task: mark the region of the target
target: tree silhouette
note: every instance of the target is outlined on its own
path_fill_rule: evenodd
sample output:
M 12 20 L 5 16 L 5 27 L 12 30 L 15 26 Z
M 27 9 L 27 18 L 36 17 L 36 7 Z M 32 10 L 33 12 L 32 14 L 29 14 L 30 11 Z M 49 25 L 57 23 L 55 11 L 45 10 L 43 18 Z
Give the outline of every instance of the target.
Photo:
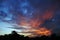
M 60 36 L 57 35 L 53 33 L 51 36 L 42 36 L 38 37 L 40 36 L 36 37 L 31 37 L 31 38 L 27 36 L 17 34 L 17 32 L 16 31 L 12 31 L 12 33 L 10 34 L 0 35 L 0 40 L 60 40 Z

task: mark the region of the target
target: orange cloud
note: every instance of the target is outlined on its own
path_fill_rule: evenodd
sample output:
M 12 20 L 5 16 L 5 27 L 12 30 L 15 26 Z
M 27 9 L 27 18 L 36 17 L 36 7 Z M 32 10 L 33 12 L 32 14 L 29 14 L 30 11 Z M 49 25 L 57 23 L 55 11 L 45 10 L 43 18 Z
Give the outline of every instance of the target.
M 31 32 L 30 36 L 37 35 L 42 35 L 40 36 L 44 35 L 47 36 L 51 35 L 52 31 L 51 33 L 52 30 L 48 29 L 43 26 L 42 28 L 41 25 L 44 24 L 44 21 L 47 20 L 51 19 L 53 16 L 53 9 L 52 11 L 50 10 L 47 11 L 46 10 L 42 16 L 38 15 L 34 15 L 34 17 L 27 21 L 27 19 L 25 20 L 23 16 L 22 20 L 23 18 L 24 20 L 23 19 L 20 23 L 20 27 L 21 26 L 25 28 L 27 28 L 27 30 L 23 30 L 23 34 L 24 32 L 29 33 Z
M 52 31 L 51 33 L 51 30 L 49 30 L 46 28 L 40 28 L 37 30 L 35 30 L 35 33 L 42 36 L 43 35 L 47 36 L 51 35 Z

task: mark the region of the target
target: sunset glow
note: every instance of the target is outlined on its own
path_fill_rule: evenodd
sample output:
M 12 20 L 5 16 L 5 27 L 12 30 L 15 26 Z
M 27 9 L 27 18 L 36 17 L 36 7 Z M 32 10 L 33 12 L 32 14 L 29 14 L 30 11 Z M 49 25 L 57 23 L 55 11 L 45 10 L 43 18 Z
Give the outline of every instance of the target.
M 53 33 L 57 33 L 60 32 L 60 3 L 58 1 L 48 0 L 0 0 L 0 35 L 8 34 L 12 32 L 12 31 L 16 31 L 17 33 L 22 35 L 22 34 L 26 36 L 31 36 L 29 37 L 34 36 L 43 36 L 41 35 L 49 36 Z

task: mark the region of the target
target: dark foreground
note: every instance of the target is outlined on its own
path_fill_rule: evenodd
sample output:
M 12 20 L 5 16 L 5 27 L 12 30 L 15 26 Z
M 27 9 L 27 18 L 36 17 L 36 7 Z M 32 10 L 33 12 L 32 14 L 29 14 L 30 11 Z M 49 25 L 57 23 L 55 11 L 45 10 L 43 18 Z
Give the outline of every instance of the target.
M 5 35 L 0 35 L 0 40 L 60 40 L 60 36 L 58 34 L 58 36 L 54 34 L 53 34 L 50 36 L 44 36 L 31 38 L 27 36 L 25 38 L 24 35 L 18 35 L 14 30 L 11 34 Z

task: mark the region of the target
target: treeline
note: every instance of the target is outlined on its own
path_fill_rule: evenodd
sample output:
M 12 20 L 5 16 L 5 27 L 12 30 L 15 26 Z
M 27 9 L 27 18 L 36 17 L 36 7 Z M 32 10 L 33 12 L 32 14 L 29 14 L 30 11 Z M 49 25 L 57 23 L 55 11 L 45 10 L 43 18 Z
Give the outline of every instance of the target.
M 38 37 L 40 36 L 36 37 L 32 37 L 34 38 L 31 37 L 30 39 L 30 37 L 22 35 L 17 34 L 14 30 L 11 34 L 0 35 L 0 40 L 60 40 L 60 36 L 55 34 L 53 34 L 50 36 L 44 36 Z

